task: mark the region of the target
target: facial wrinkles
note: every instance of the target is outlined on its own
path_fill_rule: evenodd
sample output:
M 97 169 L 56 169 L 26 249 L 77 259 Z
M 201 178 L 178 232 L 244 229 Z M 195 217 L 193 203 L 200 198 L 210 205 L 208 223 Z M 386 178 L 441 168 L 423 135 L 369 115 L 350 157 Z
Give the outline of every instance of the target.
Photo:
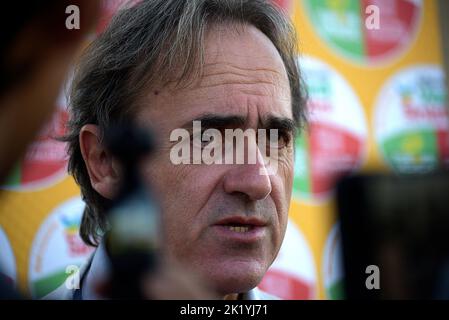
M 225 63 L 215 63 L 208 68 L 198 88 L 200 90 L 213 87 L 216 91 L 219 86 L 223 86 L 222 90 L 234 90 L 228 86 L 237 86 L 236 91 L 241 94 L 241 88 L 256 85 L 250 89 L 256 93 L 261 92 L 261 88 L 265 87 L 264 94 L 274 96 L 276 91 L 279 91 L 279 83 L 275 83 L 277 79 L 281 78 L 279 72 L 266 69 L 249 69 L 241 68 Z M 256 129 L 261 120 L 268 114 L 273 114 L 276 109 L 272 100 L 268 100 L 260 96 L 252 97 L 251 94 L 242 94 L 243 99 L 235 99 L 235 91 L 227 95 L 213 94 L 209 97 L 213 99 L 224 99 L 227 101 L 219 101 L 219 105 L 225 106 L 224 110 L 235 110 L 230 112 L 242 115 L 248 120 L 246 127 L 252 127 Z M 233 202 L 236 207 L 234 212 L 248 212 L 244 207 L 246 205 L 233 198 L 228 200 L 227 207 Z M 276 204 L 269 204 L 264 202 L 264 206 L 258 206 L 262 211 L 265 206 L 275 208 Z M 207 201 L 201 205 L 202 210 L 207 203 Z M 218 178 L 215 183 L 221 183 Z M 244 70 L 248 70 L 247 74 L 243 73 Z M 226 199 L 219 199 L 224 202 Z M 222 216 L 221 212 L 218 216 Z M 267 218 L 275 218 L 271 216 Z M 291 116 L 289 114 L 284 116 Z
M 198 89 L 204 89 L 217 87 L 221 86 L 229 89 L 229 85 L 243 93 L 260 96 L 265 96 L 279 100 L 289 100 L 289 94 L 287 89 L 280 85 L 286 82 L 283 75 L 274 69 L 258 66 L 249 67 L 237 65 L 236 63 L 222 62 L 216 62 L 205 64 L 203 76 L 199 84 Z

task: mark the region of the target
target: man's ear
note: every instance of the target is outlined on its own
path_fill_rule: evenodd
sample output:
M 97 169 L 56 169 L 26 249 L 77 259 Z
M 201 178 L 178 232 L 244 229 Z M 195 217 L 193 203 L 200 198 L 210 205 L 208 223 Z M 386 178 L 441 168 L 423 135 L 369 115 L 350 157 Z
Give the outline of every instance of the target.
M 118 190 L 120 182 L 120 172 L 118 164 L 107 151 L 102 144 L 99 129 L 97 125 L 88 124 L 82 127 L 80 131 L 79 138 L 81 153 L 87 168 L 91 184 L 94 190 L 107 199 L 112 199 L 116 194 Z

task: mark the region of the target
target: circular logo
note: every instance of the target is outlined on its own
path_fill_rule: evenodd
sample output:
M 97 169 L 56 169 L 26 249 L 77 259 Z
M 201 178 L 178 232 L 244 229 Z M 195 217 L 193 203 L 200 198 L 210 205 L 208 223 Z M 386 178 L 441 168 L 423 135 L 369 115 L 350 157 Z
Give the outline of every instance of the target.
M 323 258 L 322 271 L 324 285 L 326 298 L 334 300 L 340 299 L 344 299 L 344 276 L 342 256 L 342 243 L 339 223 L 336 223 L 331 230 L 326 241 Z
M 25 191 L 43 188 L 53 184 L 63 179 L 66 175 L 67 159 L 66 144 L 55 139 L 65 134 L 65 127 L 68 117 L 68 112 L 60 108 L 55 113 L 52 119 L 39 134 L 38 139 L 33 142 L 26 152 L 25 156 L 16 166 L 2 187 L 5 189 Z
M 380 92 L 375 105 L 374 127 L 377 144 L 386 162 L 396 171 L 402 173 L 427 172 L 441 166 L 449 166 L 449 119 L 446 102 L 446 90 L 443 70 L 439 66 L 423 65 L 406 69 L 393 76 L 384 86 Z
M 333 188 L 335 181 L 342 175 L 357 169 L 365 158 L 367 146 L 367 128 L 364 113 L 358 98 L 348 83 L 335 71 L 326 64 L 310 57 L 306 57 L 300 60 L 301 69 L 309 92 L 308 108 L 309 114 L 309 124 L 308 129 L 300 134 L 296 141 L 294 189 L 294 196 L 303 199 L 315 200 L 325 198 Z
M 0 260 L 0 277 L 5 278 L 7 282 L 8 282 L 14 286 L 17 282 L 17 277 L 16 264 L 12 248 L 8 239 L 3 229 L 0 226 L 0 253 L 1 251 Z
M 316 299 L 316 278 L 317 280 L 315 265 L 312 253 L 304 237 L 299 229 L 295 226 L 293 222 L 289 221 L 283 243 L 277 257 L 259 285 L 259 288 L 282 299 L 299 300 Z
M 71 273 L 67 271 L 69 266 L 79 266 L 86 261 L 89 255 L 93 252 L 94 248 L 88 246 L 83 243 L 79 235 L 79 231 L 80 223 L 85 204 L 78 196 L 64 203 L 58 207 L 49 215 L 41 226 L 33 242 L 30 259 L 29 274 L 29 282 L 33 298 L 41 298 L 54 290 L 62 284 Z
M 369 65 L 387 61 L 397 56 L 407 49 L 417 34 L 422 12 L 422 0 L 304 0 L 305 6 L 313 24 L 321 38 L 330 46 L 345 57 L 357 62 Z

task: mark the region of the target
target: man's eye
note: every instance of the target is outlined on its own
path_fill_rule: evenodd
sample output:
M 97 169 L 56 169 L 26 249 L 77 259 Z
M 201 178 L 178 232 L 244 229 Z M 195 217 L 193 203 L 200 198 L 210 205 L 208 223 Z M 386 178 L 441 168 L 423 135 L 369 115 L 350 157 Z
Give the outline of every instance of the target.
M 276 140 L 273 136 L 273 140 L 270 136 L 269 141 L 270 141 L 269 145 L 271 149 L 272 148 L 282 149 L 286 147 L 290 144 L 291 140 L 291 134 L 287 132 L 283 132 L 279 131 Z

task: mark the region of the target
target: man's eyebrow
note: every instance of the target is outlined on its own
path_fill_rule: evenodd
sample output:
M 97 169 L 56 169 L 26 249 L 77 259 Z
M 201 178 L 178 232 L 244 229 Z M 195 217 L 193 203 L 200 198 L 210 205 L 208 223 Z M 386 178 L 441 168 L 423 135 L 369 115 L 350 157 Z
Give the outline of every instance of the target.
M 182 127 L 187 128 L 191 128 L 193 121 L 201 121 L 201 127 L 205 129 L 212 128 L 220 129 L 231 128 L 243 127 L 245 125 L 246 119 L 245 117 L 236 115 L 224 115 L 206 114 L 194 119 L 190 122 L 187 123 Z
M 243 116 L 235 115 L 227 115 L 205 114 L 185 124 L 183 127 L 187 129 L 192 128 L 193 121 L 201 121 L 201 127 L 204 129 L 214 128 L 219 129 L 233 128 L 244 127 L 247 119 Z M 262 129 L 277 129 L 285 132 L 289 132 L 296 133 L 296 126 L 295 122 L 291 119 L 286 117 L 270 116 L 265 119 L 259 124 Z
M 291 119 L 286 117 L 270 116 L 263 121 L 262 126 L 265 129 L 277 129 L 281 131 L 287 132 L 291 132 L 295 135 L 297 128 L 295 122 Z

